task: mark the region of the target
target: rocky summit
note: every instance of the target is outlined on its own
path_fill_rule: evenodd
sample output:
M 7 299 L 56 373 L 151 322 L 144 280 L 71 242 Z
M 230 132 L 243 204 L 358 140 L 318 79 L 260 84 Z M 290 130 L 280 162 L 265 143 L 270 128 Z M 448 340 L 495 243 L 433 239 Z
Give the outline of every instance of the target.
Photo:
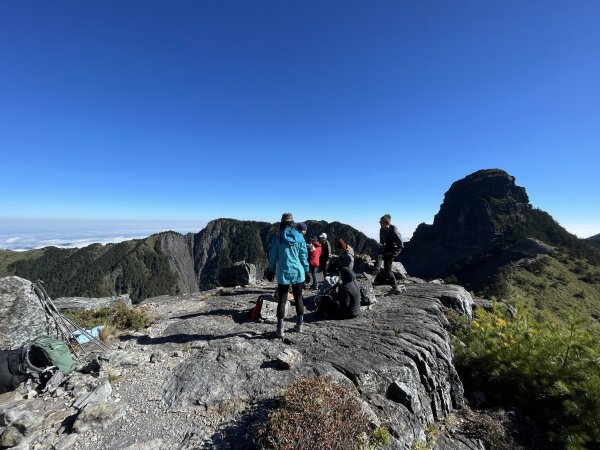
M 536 249 L 546 255 L 549 247 L 559 246 L 572 249 L 587 256 L 591 251 L 575 236 L 570 234 L 548 214 L 531 206 L 525 188 L 516 185 L 514 177 L 499 169 L 481 170 L 453 183 L 446 193 L 442 204 L 431 225 L 423 223 L 419 225 L 400 258 L 410 274 L 424 279 L 449 277 L 470 289 L 477 289 L 503 266 L 512 261 L 536 256 L 531 253 Z M 533 240 L 539 241 L 539 245 L 532 245 Z
M 361 318 L 341 321 L 317 320 L 312 312 L 314 298 L 306 297 L 305 329 L 302 334 L 293 331 L 294 317 L 287 318 L 285 339 L 276 338 L 274 324 L 249 321 L 248 312 L 260 295 L 273 293 L 276 285 L 260 282 L 254 286 L 212 290 L 179 296 L 165 296 L 148 299 L 135 308 L 145 308 L 156 320 L 144 332 L 121 335 L 109 352 L 90 354 L 56 391 L 33 396 L 22 390 L 0 395 L 1 445 L 18 448 L 95 449 L 191 449 L 216 448 L 245 449 L 256 448 L 253 439 L 255 429 L 277 404 L 282 391 L 300 375 L 327 375 L 354 390 L 361 400 L 373 426 L 386 426 L 392 436 L 387 448 L 408 449 L 428 438 L 424 431 L 427 427 L 437 429 L 432 449 L 482 449 L 480 443 L 461 432 L 460 421 L 446 421 L 450 413 L 463 407 L 463 388 L 453 364 L 453 355 L 445 312 L 451 309 L 465 315 L 472 314 L 472 298 L 460 286 L 426 283 L 408 284 L 402 294 L 389 296 L 375 289 L 378 302 L 365 309 Z

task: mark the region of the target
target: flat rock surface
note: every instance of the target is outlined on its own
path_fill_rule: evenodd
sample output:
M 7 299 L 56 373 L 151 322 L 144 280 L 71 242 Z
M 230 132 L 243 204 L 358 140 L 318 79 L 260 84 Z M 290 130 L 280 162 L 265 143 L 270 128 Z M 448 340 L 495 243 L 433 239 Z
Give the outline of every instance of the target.
M 307 291 L 304 334 L 294 333 L 294 318 L 286 320 L 286 334 L 283 340 L 275 337 L 275 325 L 248 321 L 246 316 L 260 294 L 272 294 L 275 285 L 261 283 L 251 288 L 206 291 L 177 297 L 159 297 L 147 300 L 140 306 L 157 318 L 155 324 L 142 332 L 120 336 L 119 349 L 142 356 L 132 359 L 135 364 L 121 364 L 118 358 L 101 361 L 103 373 L 112 373 L 112 391 L 108 406 L 120 412 L 110 424 L 76 434 L 55 435 L 59 425 L 36 438 L 38 442 L 56 441 L 53 445 L 79 449 L 132 449 L 253 448 L 252 435 L 255 425 L 264 419 L 280 394 L 299 375 L 330 375 L 339 382 L 355 387 L 376 422 L 388 427 L 393 437 L 389 447 L 410 449 L 428 423 L 443 420 L 454 408 L 461 407 L 463 402 L 462 386 L 452 363 L 452 352 L 442 302 L 463 312 L 470 312 L 470 294 L 456 286 L 412 284 L 401 295 L 385 296 L 376 288 L 378 302 L 360 318 L 342 321 L 318 321 L 311 310 L 313 302 Z M 69 413 L 75 400 L 68 392 L 56 400 L 36 398 L 37 402 L 56 402 Z M 296 363 L 288 366 L 277 359 L 283 353 L 294 354 Z

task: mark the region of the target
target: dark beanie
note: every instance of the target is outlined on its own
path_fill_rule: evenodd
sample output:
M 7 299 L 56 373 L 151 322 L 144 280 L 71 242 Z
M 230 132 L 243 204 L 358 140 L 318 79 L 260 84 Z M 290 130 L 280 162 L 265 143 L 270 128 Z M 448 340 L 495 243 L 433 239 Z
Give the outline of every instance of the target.
M 297 225 L 297 230 L 300 231 L 307 231 L 307 225 L 305 223 L 301 222 Z
M 386 214 L 381 217 L 380 221 L 384 222 L 388 224 L 391 224 L 391 216 L 388 214 Z
M 347 245 L 343 239 L 339 239 L 338 242 L 338 248 L 345 250 L 347 249 Z
M 282 215 L 281 222 L 290 222 L 294 220 L 293 217 L 292 213 L 283 213 Z

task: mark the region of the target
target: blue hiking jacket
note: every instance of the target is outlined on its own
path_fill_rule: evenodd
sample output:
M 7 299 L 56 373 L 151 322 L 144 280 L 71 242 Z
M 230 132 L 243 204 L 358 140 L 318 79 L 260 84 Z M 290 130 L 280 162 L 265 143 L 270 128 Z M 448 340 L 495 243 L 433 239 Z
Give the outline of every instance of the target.
M 292 227 L 288 226 L 283 230 L 277 232 L 272 241 L 269 253 L 269 271 L 274 272 L 277 265 L 277 283 L 287 285 L 305 282 L 305 273 L 309 271 L 307 246 L 304 237 Z

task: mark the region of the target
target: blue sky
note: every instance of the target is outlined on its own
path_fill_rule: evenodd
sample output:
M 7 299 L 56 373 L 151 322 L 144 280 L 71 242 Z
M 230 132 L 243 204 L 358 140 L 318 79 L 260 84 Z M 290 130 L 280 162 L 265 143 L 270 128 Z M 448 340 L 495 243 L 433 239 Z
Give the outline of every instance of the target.
M 419 222 L 431 223 L 451 183 L 481 168 L 504 168 L 527 190 L 532 204 L 552 214 L 559 223 L 583 238 L 600 232 L 600 211 L 597 206 L 600 183 L 600 3 L 596 1 L 387 1 L 367 2 L 345 1 L 106 1 L 0 1 L 0 220 L 14 228 L 19 219 L 33 219 L 42 225 L 79 219 L 81 224 L 103 221 L 201 224 L 220 216 L 276 222 L 284 211 L 292 211 L 296 218 L 347 222 L 372 235 L 382 214 L 390 214 L 407 236 Z

